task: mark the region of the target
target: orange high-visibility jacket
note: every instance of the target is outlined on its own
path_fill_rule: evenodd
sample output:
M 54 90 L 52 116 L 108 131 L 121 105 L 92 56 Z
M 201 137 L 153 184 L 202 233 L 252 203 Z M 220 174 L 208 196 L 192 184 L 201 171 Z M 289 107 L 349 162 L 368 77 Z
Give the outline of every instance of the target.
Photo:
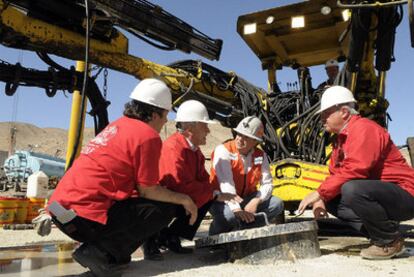
M 236 158 L 231 159 L 231 165 L 234 183 L 235 183 L 237 195 L 243 197 L 253 193 L 257 191 L 257 186 L 262 178 L 262 174 L 261 170 L 263 158 L 263 151 L 257 148 L 255 148 L 253 153 L 251 157 L 252 158 L 251 165 L 252 167 L 249 172 L 245 173 L 243 162 L 238 151 L 236 147 L 235 140 L 232 140 L 224 143 L 225 148 L 233 155 L 230 155 Z M 216 189 L 220 189 L 220 187 L 215 170 L 213 165 L 210 172 L 210 181 Z M 214 161 L 214 153 L 213 151 L 211 160 Z

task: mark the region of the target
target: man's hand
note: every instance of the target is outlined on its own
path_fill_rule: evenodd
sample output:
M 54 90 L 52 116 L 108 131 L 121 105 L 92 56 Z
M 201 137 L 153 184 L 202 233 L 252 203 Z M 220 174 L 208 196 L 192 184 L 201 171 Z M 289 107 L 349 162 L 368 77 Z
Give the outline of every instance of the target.
M 137 189 L 141 197 L 152 200 L 182 205 L 186 211 L 186 213 L 190 215 L 189 223 L 192 225 L 196 221 L 198 208 L 197 207 L 189 196 L 185 194 L 172 191 L 164 187 L 157 185 L 153 186 L 137 186 Z
M 194 224 L 197 218 L 198 210 L 197 206 L 195 204 L 191 198 L 187 195 L 183 195 L 183 201 L 181 204 L 184 208 L 186 211 L 187 216 L 188 214 L 190 215 L 189 224 L 192 225 Z
M 244 200 L 241 197 L 236 194 L 226 193 L 222 193 L 218 194 L 216 201 L 223 202 L 229 201 L 232 202 L 236 203 L 240 203 Z
M 248 223 L 254 222 L 255 220 L 254 214 L 251 213 L 243 210 L 241 209 L 237 209 L 233 211 L 236 217 L 237 218 L 242 221 Z
M 42 236 L 46 236 L 50 234 L 51 230 L 52 220 L 51 216 L 47 213 L 45 209 L 40 209 L 39 212 L 39 216 L 38 216 L 32 220 L 33 225 L 34 223 L 34 228 L 38 234 L 38 235 Z
M 328 214 L 326 210 L 325 204 L 323 200 L 319 200 L 314 203 L 312 208 L 315 219 L 328 218 Z
M 261 202 L 262 201 L 258 198 L 254 197 L 249 202 L 244 208 L 245 211 L 250 213 L 255 214 L 257 211 L 258 206 Z
M 298 210 L 297 210 L 299 214 L 302 214 L 305 210 L 308 206 L 309 207 L 313 206 L 314 203 L 320 200 L 321 200 L 319 193 L 317 191 L 313 191 L 315 192 L 310 193 L 300 202 Z

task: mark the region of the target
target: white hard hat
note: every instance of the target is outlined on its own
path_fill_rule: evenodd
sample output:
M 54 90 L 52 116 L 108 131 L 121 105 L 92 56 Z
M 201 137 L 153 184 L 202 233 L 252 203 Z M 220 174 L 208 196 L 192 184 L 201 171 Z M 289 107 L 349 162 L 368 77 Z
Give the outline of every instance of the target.
M 319 113 L 328 109 L 331 107 L 341 104 L 349 103 L 353 102 L 357 102 L 354 97 L 352 93 L 348 88 L 340 86 L 332 86 L 327 89 L 323 94 L 321 100 L 321 105 L 320 109 L 316 112 Z
M 170 90 L 164 82 L 157 79 L 152 78 L 148 78 L 141 81 L 135 88 L 130 95 L 130 98 L 154 106 L 167 110 L 171 110 L 172 104 L 172 99 Z
M 207 109 L 204 104 L 196 100 L 187 100 L 180 105 L 177 111 L 177 113 L 175 121 L 178 122 L 196 122 L 211 123 L 215 123 L 214 121 L 210 120 Z
M 331 59 L 327 61 L 325 65 L 325 68 L 336 66 L 337 67 L 339 66 L 337 60 L 333 59 Z
M 232 129 L 236 132 L 240 134 L 254 139 L 258 141 L 262 142 L 262 137 L 264 132 L 264 128 L 263 124 L 259 118 L 254 116 L 249 116 L 240 121 L 236 128 Z

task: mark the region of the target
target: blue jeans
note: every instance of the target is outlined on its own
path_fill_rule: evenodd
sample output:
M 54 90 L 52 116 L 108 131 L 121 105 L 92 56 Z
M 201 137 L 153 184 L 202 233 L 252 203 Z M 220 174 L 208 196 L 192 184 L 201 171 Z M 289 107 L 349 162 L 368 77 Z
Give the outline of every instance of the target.
M 209 231 L 209 235 L 215 235 L 220 233 L 229 232 L 235 230 L 239 225 L 239 221 L 233 212 L 228 205 L 222 202 L 216 202 L 211 205 L 210 212 L 213 217 L 213 221 L 210 226 Z M 266 213 L 269 221 L 275 218 L 284 211 L 283 201 L 275 196 L 271 196 L 269 199 L 259 204 L 257 212 L 262 212 Z M 248 204 L 250 200 L 256 196 L 256 192 L 252 194 L 245 197 L 243 201 L 240 205 L 243 208 Z

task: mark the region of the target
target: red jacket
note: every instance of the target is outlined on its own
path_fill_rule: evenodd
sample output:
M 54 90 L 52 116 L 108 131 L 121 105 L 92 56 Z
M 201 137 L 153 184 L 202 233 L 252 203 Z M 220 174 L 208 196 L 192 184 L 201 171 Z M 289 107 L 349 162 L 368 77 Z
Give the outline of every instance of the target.
M 402 188 L 414 196 L 414 169 L 408 165 L 397 148 L 392 141 L 388 132 L 382 127 L 373 121 L 356 115 L 351 118 L 347 126 L 338 135 L 334 145 L 329 167 L 330 175 L 320 186 L 318 191 L 324 201 L 328 201 L 340 194 L 341 186 L 350 180 L 359 179 L 380 180 L 397 184 Z
M 172 190 L 173 191 L 186 194 L 190 196 L 197 206 L 199 208 L 213 198 L 213 189 L 209 182 L 209 176 L 205 168 L 205 157 L 199 149 L 195 151 L 192 150 L 188 142 L 183 135 L 177 132 L 164 141 L 162 148 L 159 167 L 160 177 L 160 184 Z
M 258 159 L 263 158 L 263 151 L 255 147 L 252 157 L 251 165 L 252 167 L 246 175 L 243 163 L 239 153 L 236 147 L 235 140 L 232 140 L 224 143 L 225 148 L 231 153 L 235 155 L 237 159 L 231 161 L 233 180 L 236 187 L 236 191 L 239 196 L 243 197 L 251 194 L 257 191 L 257 187 L 262 177 L 261 168 L 263 164 L 254 162 Z M 219 185 L 214 167 L 211 167 L 210 176 L 210 181 L 215 188 L 219 189 Z M 212 162 L 214 159 L 214 151 L 212 157 Z

